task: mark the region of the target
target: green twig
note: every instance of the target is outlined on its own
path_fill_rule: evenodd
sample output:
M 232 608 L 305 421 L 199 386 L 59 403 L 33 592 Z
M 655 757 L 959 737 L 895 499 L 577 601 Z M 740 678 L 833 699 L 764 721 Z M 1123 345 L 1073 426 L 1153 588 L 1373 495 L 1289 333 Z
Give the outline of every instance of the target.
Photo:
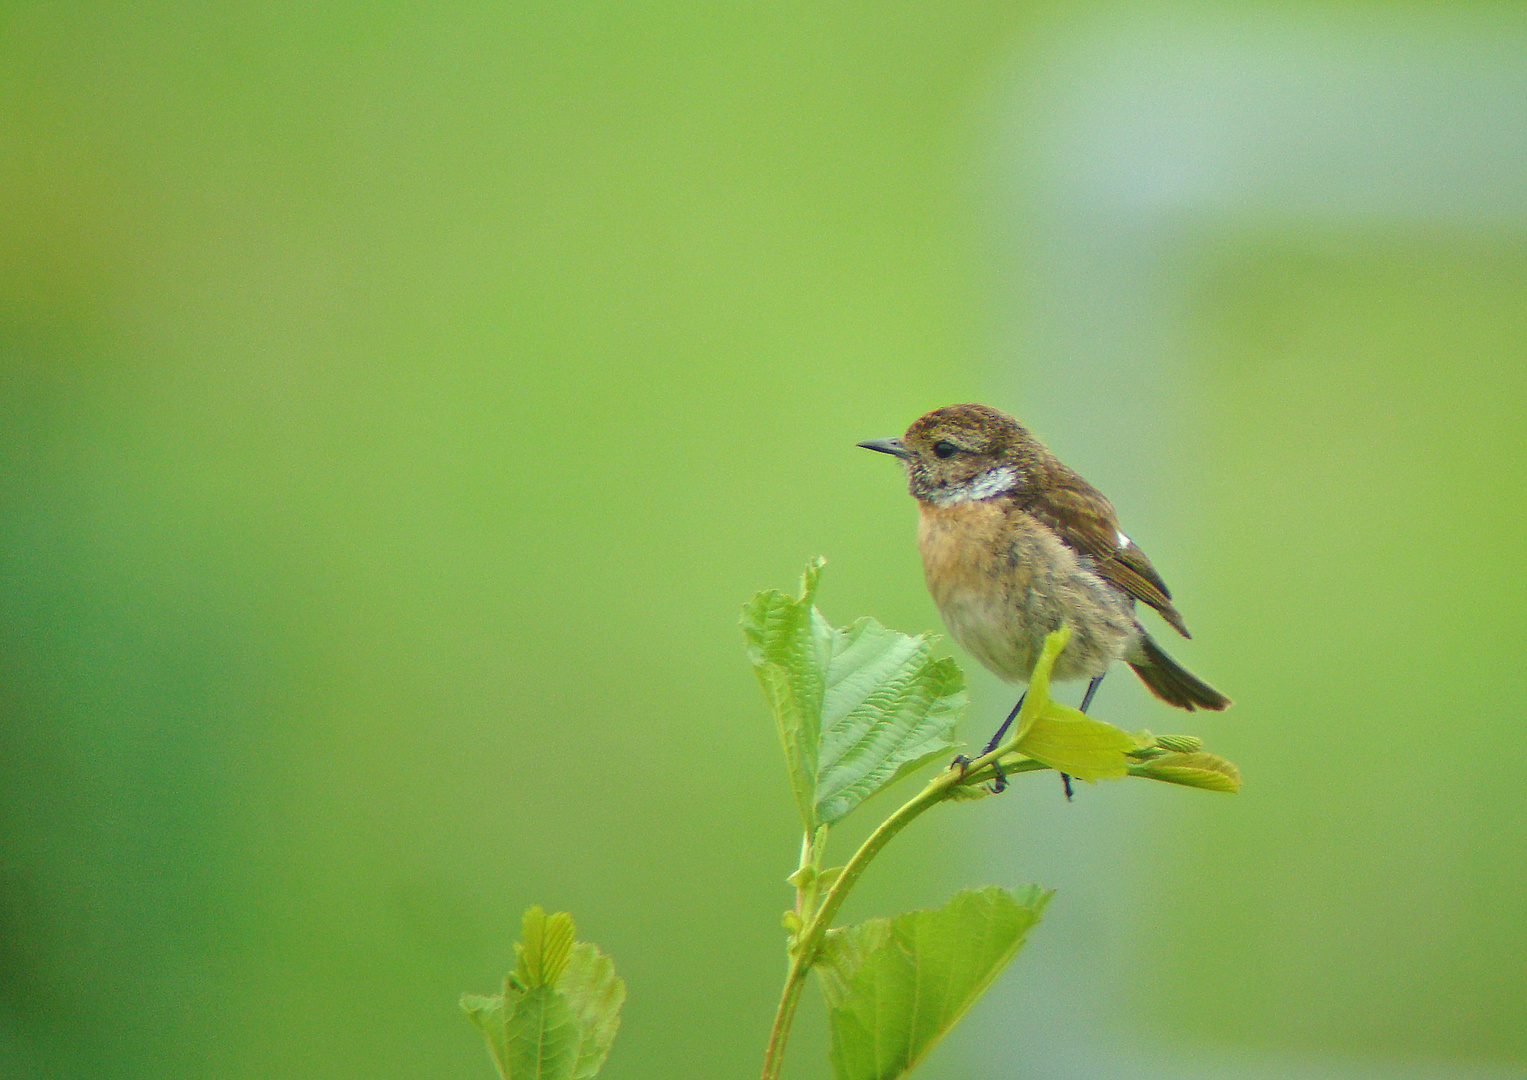
M 782 1066 L 785 1046 L 801 992 L 833 920 L 849 892 L 872 859 L 898 833 L 928 809 L 951 798 L 956 788 L 993 779 L 997 760 L 1013 752 L 1020 734 L 960 769 L 951 767 L 937 776 L 920 793 L 893 813 L 865 840 L 834 881 L 819 908 L 813 909 L 815 898 L 814 881 L 798 888 L 797 913 L 806 922 L 792 947 L 790 965 L 771 1031 L 761 1080 L 777 1080 Z M 802 867 L 820 863 L 820 846 L 809 839 L 803 843 Z M 1048 768 L 1035 760 L 1023 759 L 1003 769 L 1009 775 Z

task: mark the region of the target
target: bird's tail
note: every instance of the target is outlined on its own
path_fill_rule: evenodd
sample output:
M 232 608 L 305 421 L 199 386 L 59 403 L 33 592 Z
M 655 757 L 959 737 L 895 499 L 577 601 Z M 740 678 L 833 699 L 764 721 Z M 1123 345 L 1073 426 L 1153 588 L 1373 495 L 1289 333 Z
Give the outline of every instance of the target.
M 1150 637 L 1142 633 L 1135 645 L 1132 655 L 1126 656 L 1126 661 L 1153 694 L 1167 703 L 1191 711 L 1200 708 L 1217 711 L 1224 709 L 1232 703 L 1228 698 L 1187 671 L 1160 649 Z

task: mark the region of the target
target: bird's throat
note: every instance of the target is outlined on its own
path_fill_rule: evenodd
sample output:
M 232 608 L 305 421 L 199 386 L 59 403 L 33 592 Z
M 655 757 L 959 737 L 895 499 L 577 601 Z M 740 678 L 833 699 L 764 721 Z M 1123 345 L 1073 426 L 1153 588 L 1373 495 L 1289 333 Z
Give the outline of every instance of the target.
M 948 507 L 963 503 L 981 501 L 1001 494 L 1013 488 L 1017 482 L 1017 472 L 1012 466 L 998 466 L 979 474 L 969 480 L 932 491 L 927 497 L 927 501 L 937 506 Z

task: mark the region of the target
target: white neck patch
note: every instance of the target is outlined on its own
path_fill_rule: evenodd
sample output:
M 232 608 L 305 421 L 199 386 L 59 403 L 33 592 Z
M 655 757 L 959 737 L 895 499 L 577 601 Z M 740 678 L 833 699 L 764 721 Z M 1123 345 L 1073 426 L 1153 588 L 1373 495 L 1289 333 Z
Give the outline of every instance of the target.
M 938 506 L 946 506 L 987 499 L 1011 489 L 1017 481 L 1017 471 L 1012 467 L 1004 466 L 991 469 L 963 484 L 934 492 L 928 500 Z

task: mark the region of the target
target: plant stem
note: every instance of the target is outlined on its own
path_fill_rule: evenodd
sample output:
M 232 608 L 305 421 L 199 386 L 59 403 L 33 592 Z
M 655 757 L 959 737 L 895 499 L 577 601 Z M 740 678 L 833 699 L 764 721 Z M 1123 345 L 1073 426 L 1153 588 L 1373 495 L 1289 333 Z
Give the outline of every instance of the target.
M 801 917 L 810 919 L 797 939 L 771 1032 L 761 1080 L 777 1080 L 782 1066 L 785 1046 L 801 992 L 834 917 L 851 889 L 869 863 L 889 841 L 916 818 L 935 805 L 949 798 L 954 788 L 988 778 L 986 770 L 1005 754 L 1011 753 L 1013 739 L 1002 746 L 974 760 L 963 770 L 951 768 L 936 776 L 920 793 L 889 816 L 864 842 L 845 866 L 819 907 L 814 912 L 800 911 Z M 1024 761 L 1007 769 L 1009 774 L 1047 768 L 1039 763 Z
M 805 977 L 810 965 L 803 963 L 799 954 L 792 956 L 785 985 L 770 1034 L 762 1076 L 762 1080 L 776 1080 L 782 1065 L 784 1049 L 799 997 L 805 983 Z

